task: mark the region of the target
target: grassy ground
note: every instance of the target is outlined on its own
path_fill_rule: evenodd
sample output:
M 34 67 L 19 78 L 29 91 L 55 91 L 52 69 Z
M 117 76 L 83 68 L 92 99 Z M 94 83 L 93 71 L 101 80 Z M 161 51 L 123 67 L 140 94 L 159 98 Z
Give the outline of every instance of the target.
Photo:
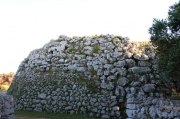
M 17 110 L 13 111 L 15 112 L 16 119 L 99 119 L 96 117 L 91 117 L 77 114 L 69 115 L 71 114 L 59 113 L 51 113 L 45 112 L 47 113 L 41 112 L 28 111 L 22 110 Z

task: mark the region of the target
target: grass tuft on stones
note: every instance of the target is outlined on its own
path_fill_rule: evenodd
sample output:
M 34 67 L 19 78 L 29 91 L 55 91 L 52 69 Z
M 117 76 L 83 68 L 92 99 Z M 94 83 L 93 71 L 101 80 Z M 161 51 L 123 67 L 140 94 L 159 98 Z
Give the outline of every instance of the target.
M 98 44 L 97 44 L 93 46 L 93 53 L 98 53 L 99 49 L 100 49 Z

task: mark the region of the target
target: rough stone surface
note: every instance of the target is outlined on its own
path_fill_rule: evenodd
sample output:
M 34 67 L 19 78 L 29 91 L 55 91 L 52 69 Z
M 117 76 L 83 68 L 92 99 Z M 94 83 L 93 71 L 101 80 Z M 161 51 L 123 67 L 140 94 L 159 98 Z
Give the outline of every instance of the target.
M 72 38 L 62 35 L 57 39 L 45 44 L 42 48 L 32 51 L 22 62 L 19 67 L 11 85 L 7 93 L 14 96 L 15 106 L 16 109 L 31 110 L 42 112 L 43 111 L 53 112 L 54 113 L 63 112 L 71 114 L 80 114 L 92 116 L 97 116 L 103 118 L 116 118 L 147 119 L 153 118 L 154 119 L 167 118 L 171 119 L 180 117 L 180 100 L 170 100 L 170 94 L 171 90 L 163 82 L 159 80 L 158 67 L 157 65 L 158 59 L 154 52 L 154 47 L 150 44 L 144 46 L 139 42 L 131 42 L 121 36 L 116 36 L 107 34 L 107 35 L 77 37 L 72 37 Z
M 0 94 L 0 119 L 15 119 L 14 112 L 14 106 L 13 97 L 9 95 L 4 94 Z
M 129 80 L 127 78 L 123 77 L 118 80 L 118 85 L 123 86 L 127 85 L 129 82 Z

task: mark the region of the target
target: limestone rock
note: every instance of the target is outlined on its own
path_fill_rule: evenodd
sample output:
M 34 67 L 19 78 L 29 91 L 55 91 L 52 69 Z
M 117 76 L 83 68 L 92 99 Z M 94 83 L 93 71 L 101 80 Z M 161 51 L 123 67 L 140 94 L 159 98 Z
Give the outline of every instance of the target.
M 125 60 L 127 64 L 128 69 L 129 68 L 136 66 L 135 65 L 135 61 L 132 59 L 127 59 Z
M 151 106 L 149 109 L 149 114 L 152 119 L 155 119 L 156 117 L 156 112 L 155 107 Z
M 155 90 L 155 84 L 145 84 L 143 87 L 144 92 L 153 92 L 151 91 Z
M 138 106 L 135 104 L 127 104 L 126 107 L 128 109 L 134 110 L 137 109 Z
M 46 94 L 42 93 L 38 95 L 38 98 L 45 99 L 46 98 Z
M 129 80 L 125 77 L 123 77 L 119 79 L 117 83 L 118 83 L 119 86 L 124 86 L 128 84 L 129 82 Z
M 161 113 L 160 109 L 156 109 L 156 112 L 159 118 L 162 118 L 162 111 Z
M 143 73 L 147 73 L 151 71 L 152 70 L 148 67 L 140 67 L 134 66 L 136 67 L 129 68 L 129 70 L 127 71 L 133 72 L 135 74 Z
M 0 93 L 0 118 L 3 119 L 15 119 L 14 112 L 14 106 L 13 97 L 9 95 L 3 94 L 5 95 L 1 95 Z
M 105 119 L 109 119 L 110 117 L 107 115 L 102 115 L 101 118 Z
M 139 55 L 141 54 L 135 54 L 134 57 L 136 60 L 140 60 L 144 61 L 145 60 L 149 60 L 149 57 L 145 54 Z
M 147 61 L 138 61 L 138 65 L 142 67 L 147 67 L 151 66 L 151 63 Z
M 123 67 L 127 64 L 126 63 L 123 59 L 123 61 L 119 61 L 116 63 L 114 63 L 114 66 L 119 67 Z
M 137 112 L 137 110 L 132 110 L 126 109 L 126 113 L 129 118 L 136 118 Z

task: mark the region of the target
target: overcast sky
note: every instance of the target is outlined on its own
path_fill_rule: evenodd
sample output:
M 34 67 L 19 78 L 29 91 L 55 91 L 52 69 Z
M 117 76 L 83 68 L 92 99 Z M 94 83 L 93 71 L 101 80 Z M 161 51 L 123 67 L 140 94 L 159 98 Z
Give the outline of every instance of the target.
M 6 73 L 11 71 L 16 72 L 17 69 L 22 60 L 27 57 L 30 51 L 41 47 L 55 37 L 56 40 L 60 35 L 75 36 L 79 36 L 99 34 L 115 34 L 120 35 L 124 37 L 128 37 L 132 40 L 149 40 L 148 28 L 152 25 L 153 18 L 163 19 L 167 17 L 169 7 L 179 0 L 0 0 L 0 55 L 0 73 Z

